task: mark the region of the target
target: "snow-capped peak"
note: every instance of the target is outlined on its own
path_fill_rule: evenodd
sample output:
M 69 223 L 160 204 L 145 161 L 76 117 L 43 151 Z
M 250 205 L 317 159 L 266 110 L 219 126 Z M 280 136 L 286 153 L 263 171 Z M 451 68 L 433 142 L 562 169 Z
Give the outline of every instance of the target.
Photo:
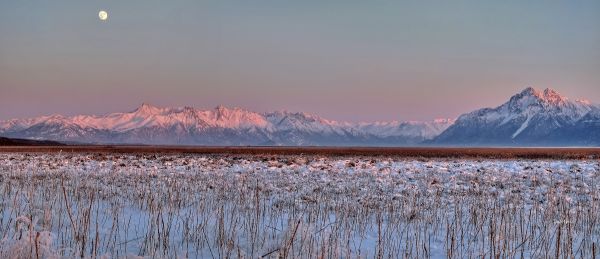
M 536 89 L 532 87 L 528 87 L 525 89 L 520 93 L 514 96 L 518 98 L 523 98 L 532 97 L 542 101 L 551 102 L 555 102 L 566 101 L 567 99 L 568 98 L 564 97 L 559 93 L 555 90 L 550 88 L 547 88 L 542 91 Z
M 419 141 L 434 137 L 451 125 L 454 120 L 439 120 L 428 122 L 406 122 L 352 123 L 325 119 L 312 113 L 283 111 L 259 113 L 236 107 L 231 108 L 221 105 L 211 109 L 199 109 L 187 106 L 175 108 L 164 108 L 145 103 L 131 112 L 107 114 L 102 116 L 88 115 L 81 115 L 69 117 L 57 116 L 48 116 L 30 119 L 0 122 L 0 133 L 24 137 L 32 136 L 49 139 L 88 142 L 100 142 L 115 139 L 126 142 L 171 144 L 182 143 L 190 144 L 207 143 L 247 143 L 318 144 L 322 141 L 339 144 L 360 143 L 367 144 L 371 141 L 381 141 L 385 145 L 392 145 L 383 138 L 392 138 L 399 143 L 407 143 L 401 141 Z M 78 138 L 72 139 L 62 135 L 62 128 L 78 129 L 69 134 Z M 44 129 L 43 133 L 37 130 Z
M 509 101 L 502 106 L 508 113 L 524 112 L 531 109 L 554 110 L 580 110 L 585 113 L 591 104 L 579 101 L 571 102 L 568 98 L 563 96 L 553 89 L 547 88 L 542 91 L 530 87 L 511 97 Z
M 130 112 L 114 113 L 102 116 L 82 115 L 68 117 L 59 115 L 45 116 L 29 119 L 0 121 L 0 134 L 10 137 L 47 139 L 51 140 L 104 143 L 184 144 L 189 145 L 417 145 L 433 138 L 432 143 L 464 143 L 468 142 L 513 144 L 528 139 L 532 141 L 544 140 L 553 134 L 562 138 L 593 135 L 579 132 L 583 128 L 591 132 L 598 132 L 600 108 L 584 100 L 571 101 L 553 89 L 538 90 L 528 87 L 497 108 L 484 108 L 461 116 L 457 119 L 438 119 L 426 122 L 412 121 L 398 121 L 357 123 L 329 120 L 311 113 L 282 111 L 259 113 L 236 107 L 231 108 L 221 105 L 211 109 L 200 109 L 188 106 L 173 108 L 158 107 L 145 103 Z
M 571 101 L 554 90 L 549 88 L 542 91 L 529 87 L 511 97 L 509 101 L 495 108 L 484 108 L 460 116 L 456 123 L 436 140 L 451 142 L 453 138 L 466 138 L 463 134 L 472 133 L 479 142 L 505 141 L 510 143 L 516 139 L 532 137 L 543 139 L 547 137 L 551 132 L 568 127 L 574 127 L 586 114 L 597 108 L 588 102 L 582 101 Z
M 164 110 L 162 109 L 147 103 L 144 103 L 134 111 L 134 113 L 150 115 L 158 114 L 162 112 Z
M 546 88 L 543 92 L 543 97 L 542 95 L 541 99 L 549 103 L 558 104 L 564 103 L 564 102 L 568 101 L 568 98 L 564 97 L 554 90 L 549 88 Z
M 266 120 L 259 113 L 253 112 L 237 107 L 230 108 L 220 105 L 211 110 L 197 110 L 197 113 L 201 119 L 209 125 L 225 128 L 248 128 L 257 127 L 264 128 L 268 126 Z
M 532 87 L 527 87 L 517 95 L 526 96 L 542 96 L 542 93 L 538 90 Z

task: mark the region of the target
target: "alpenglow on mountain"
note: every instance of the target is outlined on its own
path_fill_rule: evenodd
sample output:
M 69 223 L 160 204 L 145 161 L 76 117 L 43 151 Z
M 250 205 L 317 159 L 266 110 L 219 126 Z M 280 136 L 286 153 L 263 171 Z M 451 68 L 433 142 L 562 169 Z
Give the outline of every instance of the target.
M 312 114 L 282 111 L 265 113 L 257 113 L 238 108 L 228 108 L 221 106 L 211 110 L 202 110 L 189 107 L 175 108 L 160 108 L 144 104 L 132 112 L 110 114 L 105 116 L 92 116 L 84 115 L 69 117 L 59 115 L 47 116 L 29 119 L 18 119 L 0 122 L 0 136 L 21 138 L 55 140 L 64 142 L 130 144 L 191 145 L 335 145 L 343 146 L 354 145 L 372 146 L 415 145 L 436 136 L 453 123 L 451 119 L 442 119 L 429 122 L 389 122 L 367 123 L 350 123 L 328 120 Z
M 460 116 L 455 123 L 438 136 L 428 143 L 436 145 L 501 146 L 600 146 L 600 108 L 584 100 L 578 100 L 572 101 L 551 89 L 540 91 L 533 88 L 528 88 L 511 97 L 509 101 L 495 108 L 486 108 L 474 111 Z
M 39 139 L 83 143 L 179 145 L 223 145 L 352 146 L 412 146 L 423 145 L 446 146 L 600 146 L 600 107 L 581 100 L 572 101 L 551 89 L 539 90 L 528 88 L 511 97 L 509 101 L 495 108 L 485 108 L 461 115 L 457 120 L 444 119 L 427 122 L 397 122 L 351 123 L 328 120 L 312 114 L 284 111 L 259 113 L 237 108 L 228 108 L 221 106 L 208 110 L 195 109 L 190 107 L 172 108 L 160 108 L 145 104 L 131 112 L 110 114 L 103 116 L 84 115 L 69 117 L 58 115 L 0 121 L 0 136 L 16 138 Z

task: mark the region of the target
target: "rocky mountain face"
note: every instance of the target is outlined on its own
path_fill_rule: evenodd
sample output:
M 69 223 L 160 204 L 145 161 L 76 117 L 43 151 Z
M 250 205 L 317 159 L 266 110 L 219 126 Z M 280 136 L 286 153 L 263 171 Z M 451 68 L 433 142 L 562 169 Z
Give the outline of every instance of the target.
M 539 90 L 527 88 L 496 108 L 484 108 L 460 116 L 457 120 L 445 119 L 423 122 L 397 122 L 351 123 L 328 120 L 313 114 L 283 111 L 259 113 L 239 108 L 230 108 L 219 106 L 213 109 L 205 110 L 190 107 L 170 108 L 161 108 L 145 104 L 131 112 L 115 113 L 103 116 L 84 115 L 69 117 L 54 115 L 35 118 L 0 121 L 0 136 L 16 138 L 53 140 L 67 142 L 121 144 L 202 145 L 230 145 L 343 146 L 406 146 L 427 145 L 450 146 L 600 146 L 600 107 L 587 101 L 578 100 L 572 101 L 551 89 Z
M 502 146 L 595 146 L 600 145 L 600 123 L 599 108 L 586 101 L 578 100 L 572 101 L 551 89 L 540 91 L 532 88 L 528 88 L 511 97 L 509 101 L 495 108 L 485 108 L 460 116 L 455 123 L 438 136 L 426 143 L 435 145 Z
M 132 112 L 110 114 L 105 116 L 89 116 L 85 115 L 69 117 L 59 115 L 47 116 L 29 119 L 19 119 L 0 122 L 0 136 L 36 139 L 47 139 L 68 142 L 97 143 L 181 145 L 352 145 L 375 145 L 379 146 L 400 145 L 416 145 L 424 140 L 433 138 L 453 123 L 453 120 L 439 120 L 428 122 L 347 123 L 328 120 L 312 114 L 282 111 L 265 113 L 257 113 L 238 108 L 228 108 L 221 106 L 211 110 L 202 110 L 189 107 L 175 108 L 159 108 L 148 104 L 144 104 Z

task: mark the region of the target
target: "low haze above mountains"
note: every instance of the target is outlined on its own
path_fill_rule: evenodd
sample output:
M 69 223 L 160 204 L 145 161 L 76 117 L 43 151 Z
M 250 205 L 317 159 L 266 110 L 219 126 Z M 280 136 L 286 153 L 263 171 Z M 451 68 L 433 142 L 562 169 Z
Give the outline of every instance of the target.
M 201 110 L 190 107 L 172 108 L 159 108 L 145 103 L 132 112 L 108 114 L 104 116 L 83 115 L 68 117 L 57 115 L 0 121 L 0 136 L 15 138 L 40 139 L 77 143 L 142 144 L 177 145 L 278 145 L 387 146 L 415 146 L 419 145 L 464 146 L 600 146 L 600 107 L 587 101 L 579 100 L 572 101 L 551 89 L 539 90 L 527 88 L 496 108 L 485 108 L 461 115 L 458 119 L 442 119 L 424 122 L 399 122 L 351 123 L 328 120 L 313 114 L 283 111 L 259 113 L 237 108 L 217 107 L 211 110 Z

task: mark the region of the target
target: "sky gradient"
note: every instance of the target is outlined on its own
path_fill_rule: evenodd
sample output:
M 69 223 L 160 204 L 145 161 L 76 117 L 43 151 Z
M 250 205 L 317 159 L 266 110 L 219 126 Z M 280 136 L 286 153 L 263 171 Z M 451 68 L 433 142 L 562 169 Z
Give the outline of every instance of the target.
M 352 121 L 404 120 L 428 120 L 436 118 L 452 118 L 478 108 L 496 106 L 529 85 L 541 89 L 550 87 L 573 99 L 584 98 L 600 103 L 600 1 L 540 1 L 345 1 L 215 0 L 164 1 L 159 0 L 55 1 L 0 1 L 0 120 L 51 114 L 100 114 L 133 110 L 144 101 L 159 106 L 191 106 L 210 109 L 218 105 L 236 106 L 259 112 L 285 109 L 315 113 L 329 119 Z M 99 10 L 108 10 L 109 18 L 104 23 L 97 18 Z

